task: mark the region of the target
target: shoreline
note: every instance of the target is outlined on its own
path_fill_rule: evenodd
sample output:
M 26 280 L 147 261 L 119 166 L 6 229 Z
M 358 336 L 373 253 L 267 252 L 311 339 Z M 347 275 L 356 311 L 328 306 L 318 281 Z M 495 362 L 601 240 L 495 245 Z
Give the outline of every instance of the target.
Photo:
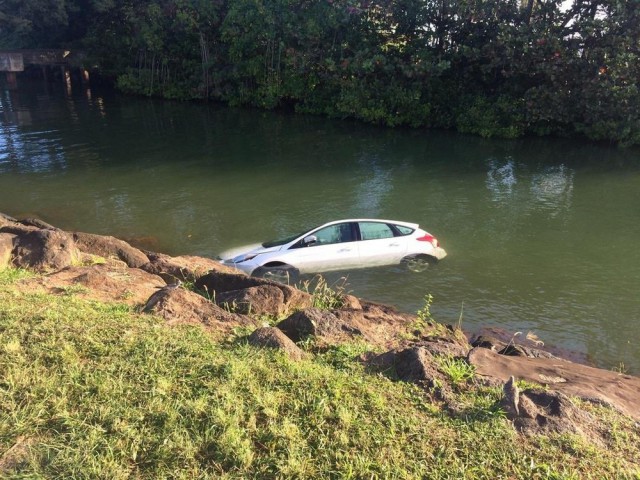
M 484 373 L 488 382 L 504 382 L 513 376 L 589 398 L 598 398 L 640 419 L 640 399 L 635 398 L 640 390 L 640 377 L 598 368 L 553 354 L 535 335 L 515 335 L 500 340 L 498 331 L 470 338 L 458 327 L 440 323 L 432 317 L 428 304 L 415 314 L 402 312 L 391 306 L 355 297 L 342 291 L 335 291 L 319 276 L 315 285 L 308 285 L 306 290 L 245 274 L 216 260 L 194 256 L 171 256 L 160 253 L 141 250 L 115 237 L 79 232 L 67 232 L 36 218 L 16 219 L 0 212 L 0 269 L 12 266 L 46 274 L 29 286 L 54 294 L 81 288 L 85 297 L 106 301 L 123 301 L 134 307 L 163 316 L 169 325 L 185 323 L 200 325 L 219 338 L 239 327 L 259 329 L 267 316 L 272 324 L 302 313 L 304 319 L 292 321 L 305 332 L 286 335 L 296 343 L 309 335 L 324 337 L 326 342 L 336 345 L 346 341 L 364 341 L 376 348 L 388 352 L 388 359 L 373 361 L 393 366 L 401 352 L 417 350 L 462 359 Z M 435 374 L 427 374 L 428 366 L 418 367 L 429 384 L 440 385 L 443 381 Z M 325 315 L 306 311 L 318 307 L 329 312 Z M 315 297 L 318 291 L 323 296 L 318 306 Z M 490 367 L 501 363 L 494 372 Z

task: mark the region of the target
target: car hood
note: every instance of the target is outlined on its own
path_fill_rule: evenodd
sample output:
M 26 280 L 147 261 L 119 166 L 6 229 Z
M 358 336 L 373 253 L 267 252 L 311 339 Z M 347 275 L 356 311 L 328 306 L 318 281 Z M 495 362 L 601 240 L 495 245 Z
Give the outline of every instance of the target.
M 278 246 L 266 248 L 262 246 L 262 244 L 257 243 L 248 245 L 227 250 L 219 254 L 218 256 L 221 260 L 225 261 L 229 261 L 242 254 L 253 253 L 266 253 L 279 250 L 282 246 Z

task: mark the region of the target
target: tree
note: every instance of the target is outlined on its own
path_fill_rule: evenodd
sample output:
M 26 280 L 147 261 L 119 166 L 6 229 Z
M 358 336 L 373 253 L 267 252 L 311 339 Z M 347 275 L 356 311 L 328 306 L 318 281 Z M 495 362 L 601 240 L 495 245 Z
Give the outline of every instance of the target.
M 186 99 L 212 99 L 267 108 L 291 107 L 299 111 L 355 118 L 380 124 L 446 127 L 482 135 L 512 137 L 529 134 L 579 135 L 626 144 L 640 144 L 639 94 L 640 2 L 617 0 L 575 0 L 568 6 L 561 0 L 0 0 L 0 40 L 4 47 L 84 47 L 103 73 L 114 77 L 120 90 L 146 95 Z
M 3 0 L 0 4 L 0 46 L 5 49 L 18 48 L 45 48 L 53 44 L 59 43 L 64 36 L 69 21 L 66 0 Z

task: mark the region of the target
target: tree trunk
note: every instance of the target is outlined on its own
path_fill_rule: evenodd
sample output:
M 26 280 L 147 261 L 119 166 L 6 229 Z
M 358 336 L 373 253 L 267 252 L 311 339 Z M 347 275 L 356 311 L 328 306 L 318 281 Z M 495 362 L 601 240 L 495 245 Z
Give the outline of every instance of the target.
M 204 89 L 205 100 L 209 100 L 209 57 L 210 57 L 208 45 L 207 44 L 205 35 L 201 31 L 199 35 L 200 39 L 201 57 L 202 66 L 202 70 Z
M 529 25 L 530 23 L 534 5 L 536 0 L 526 0 L 527 2 L 524 9 L 523 14 L 523 20 L 526 25 Z

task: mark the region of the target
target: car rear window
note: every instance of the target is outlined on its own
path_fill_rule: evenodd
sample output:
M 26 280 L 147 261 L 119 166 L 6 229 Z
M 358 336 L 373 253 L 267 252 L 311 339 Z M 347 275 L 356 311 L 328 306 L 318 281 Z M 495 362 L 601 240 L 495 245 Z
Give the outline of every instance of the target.
M 394 225 L 395 228 L 399 231 L 401 235 L 409 235 L 414 232 L 414 229 L 411 228 L 406 226 L 398 225 Z

